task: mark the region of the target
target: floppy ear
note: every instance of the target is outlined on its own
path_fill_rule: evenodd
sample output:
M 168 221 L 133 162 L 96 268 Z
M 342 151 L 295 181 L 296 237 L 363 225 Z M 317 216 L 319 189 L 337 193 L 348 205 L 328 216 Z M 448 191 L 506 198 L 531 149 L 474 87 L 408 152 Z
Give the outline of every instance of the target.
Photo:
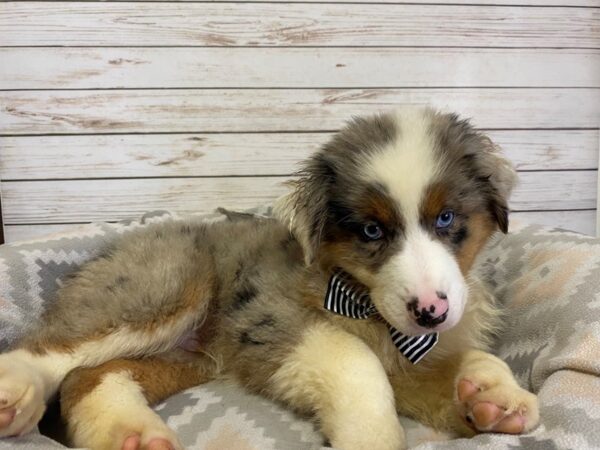
M 488 187 L 488 207 L 491 215 L 497 223 L 500 230 L 506 234 L 508 231 L 509 220 L 508 219 L 509 211 L 508 200 L 513 189 L 517 183 L 517 173 L 512 164 L 506 157 L 502 155 L 500 147 L 493 143 L 490 138 L 482 134 L 479 135 L 481 148 L 478 159 L 479 169 L 483 179 L 487 179 Z
M 274 207 L 274 213 L 277 218 L 287 225 L 301 245 L 304 251 L 305 264 L 308 265 L 314 262 L 320 243 L 321 236 L 327 219 L 328 204 L 331 186 L 334 184 L 336 176 L 332 166 L 326 159 L 323 153 L 318 153 L 309 159 L 305 164 L 304 168 L 297 173 L 298 178 L 289 182 L 291 192 L 278 199 Z
M 485 197 L 487 204 L 487 208 L 492 219 L 496 222 L 499 229 L 504 233 L 508 232 L 508 220 L 509 210 L 508 201 L 511 193 L 517 182 L 517 174 L 512 164 L 502 153 L 500 148 L 486 135 L 474 129 L 469 120 L 460 118 L 455 114 L 442 114 L 436 117 L 439 122 L 439 136 L 441 148 L 446 148 L 448 152 L 457 151 L 462 152 L 462 157 L 466 164 L 467 171 L 470 178 L 476 181 L 476 187 Z

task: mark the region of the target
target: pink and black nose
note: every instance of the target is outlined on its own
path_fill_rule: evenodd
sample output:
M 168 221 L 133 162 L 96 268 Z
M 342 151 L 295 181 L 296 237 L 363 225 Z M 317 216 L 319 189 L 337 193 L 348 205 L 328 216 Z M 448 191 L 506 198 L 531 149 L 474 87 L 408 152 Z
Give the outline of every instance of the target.
M 449 308 L 447 296 L 444 292 L 436 291 L 412 298 L 410 302 L 407 304 L 407 308 L 416 324 L 425 328 L 433 328 L 446 320 Z

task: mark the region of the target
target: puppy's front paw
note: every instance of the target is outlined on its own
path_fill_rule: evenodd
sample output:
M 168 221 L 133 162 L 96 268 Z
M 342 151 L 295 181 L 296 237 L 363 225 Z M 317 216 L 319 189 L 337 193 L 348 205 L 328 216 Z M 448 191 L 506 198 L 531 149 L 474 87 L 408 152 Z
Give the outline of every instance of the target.
M 477 432 L 494 432 L 516 434 L 527 432 L 536 426 L 539 421 L 539 414 L 537 396 L 521 388 L 512 377 L 506 374 L 497 374 L 491 373 L 472 373 L 460 378 L 456 386 L 456 396 L 458 413 L 468 427 Z
M 23 435 L 32 430 L 37 424 L 45 411 L 44 384 L 40 375 L 28 364 L 9 354 L 0 355 L 0 437 Z

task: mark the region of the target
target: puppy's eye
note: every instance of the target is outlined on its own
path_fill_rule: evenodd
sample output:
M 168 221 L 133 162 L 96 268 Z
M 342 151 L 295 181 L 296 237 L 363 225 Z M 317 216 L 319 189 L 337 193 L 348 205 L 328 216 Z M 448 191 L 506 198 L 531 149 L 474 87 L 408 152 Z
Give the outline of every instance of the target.
M 364 225 L 362 232 L 365 238 L 369 240 L 378 240 L 382 238 L 384 234 L 382 229 L 380 225 L 374 222 L 371 222 Z
M 442 229 L 447 228 L 453 223 L 455 216 L 454 212 L 451 210 L 443 210 L 437 217 L 435 227 L 438 229 Z

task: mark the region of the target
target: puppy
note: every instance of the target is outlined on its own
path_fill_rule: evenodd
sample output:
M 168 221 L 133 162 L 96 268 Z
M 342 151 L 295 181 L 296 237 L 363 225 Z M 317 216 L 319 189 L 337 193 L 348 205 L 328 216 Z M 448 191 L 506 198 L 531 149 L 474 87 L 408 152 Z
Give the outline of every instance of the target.
M 508 229 L 508 197 L 515 182 L 515 172 L 487 137 L 456 116 L 427 109 L 411 109 L 352 121 L 306 163 L 292 184 L 291 193 L 277 204 L 278 220 L 245 218 L 212 224 L 174 222 L 152 226 L 128 236 L 72 276 L 63 286 L 35 332 L 30 333 L 15 350 L 0 356 L 0 436 L 11 436 L 29 432 L 41 418 L 48 400 L 60 391 L 61 409 L 72 445 L 97 449 L 182 449 L 175 435 L 149 406 L 188 387 L 218 378 L 231 378 L 252 391 L 285 403 L 295 410 L 314 415 L 333 447 L 344 449 L 400 449 L 406 447 L 398 412 L 436 428 L 470 436 L 479 432 L 524 433 L 538 424 L 537 397 L 519 387 L 506 363 L 486 352 L 490 334 L 499 326 L 499 311 L 492 297 L 471 269 L 477 255 L 493 233 Z

